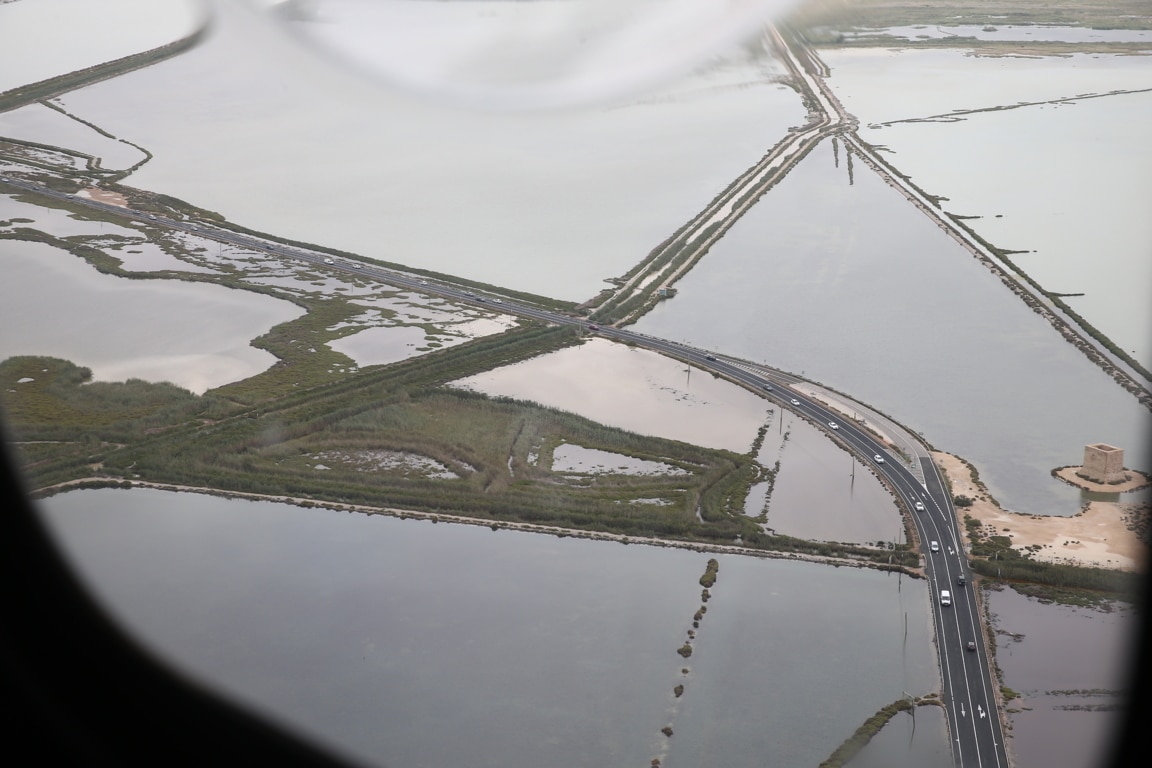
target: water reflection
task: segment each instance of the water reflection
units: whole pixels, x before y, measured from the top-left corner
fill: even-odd
[[[951,752],[944,709],[935,705],[916,708],[915,716],[902,712],[897,714],[872,740],[859,754],[847,763],[847,768],[950,768],[955,765]]]
[[[1136,682],[1127,666],[1138,618],[1133,611],[1116,609],[1106,614],[1089,609],[1042,603],[1008,589],[989,593],[989,608],[996,616],[997,662],[1003,672],[1004,684],[1022,694],[1022,698],[1009,703],[1013,748],[1022,765],[1058,765],[1072,768],[1098,766],[1119,720],[1120,693]]]
[[[796,92],[774,81],[783,73],[769,57],[739,50],[667,89],[624,107],[518,119],[433,109],[375,89],[319,61],[235,3],[218,3],[216,19],[204,43],[174,59],[66,95],[69,110],[107,131],[146,147],[155,157],[127,180],[127,184],[176,196],[260,231],[558,298],[586,301],[605,287],[604,278],[621,276],[763,155],[790,127],[804,123],[804,109]],[[240,177],[244,184],[220,183]]]
[[[678,293],[636,324],[639,331],[718,349],[808,375],[900,419],[905,425],[974,463],[995,497],[1009,508],[1037,514],[1075,514],[1079,509],[1079,492],[1050,477],[1050,469],[1074,462],[1086,444],[1106,439],[1125,448],[1127,464],[1136,470],[1150,464],[1146,435],[1152,431],[1152,416],[1020,301],[939,228],[869,170],[858,168],[850,185],[846,168],[825,142],[761,199],[678,285]]]
[[[698,369],[690,370],[685,364],[648,351],[594,338],[581,344],[510,366],[493,370],[460,381],[455,384],[494,395],[525,399],[576,413],[595,421],[644,434],[746,453],[772,407],[758,395]]]
[[[92,369],[95,380],[122,381],[128,378],[171,382],[197,393],[259,373],[276,361],[269,353],[250,346],[249,341],[272,326],[298,317],[304,310],[281,300],[213,285],[172,280],[134,281],[99,273],[86,262],[66,252],[41,243],[5,241],[0,250],[4,255],[5,278],[0,287],[0,359],[18,355],[40,355],[58,357]]]
[[[166,658],[230,695],[366,764],[506,767],[646,765],[664,743],[679,766],[704,765],[704,755],[724,766],[815,765],[872,713],[905,691],[938,690],[924,583],[868,570],[721,555],[719,575],[690,660],[675,653],[701,602],[702,553],[575,539],[203,496],[137,489],[74,492],[49,498],[40,507],[64,551],[115,617]],[[659,733],[680,701],[671,741]]]
[[[1064,300],[1147,368],[1152,366],[1152,319],[1146,297],[1152,281],[1152,222],[1146,214],[1152,195],[1152,180],[1145,157],[1145,126],[1152,122],[1152,71],[1145,56],[1075,54],[1065,57],[983,59],[966,56],[962,51],[903,51],[894,52],[829,51],[826,57],[836,75],[828,82],[862,122],[861,138],[889,149],[891,162],[930,194],[944,195],[944,210],[971,217],[966,223],[997,247],[1019,251],[1010,257],[1046,290],[1076,295]]]
[[[783,419],[783,428],[788,437],[771,455],[778,455],[781,463],[767,507],[766,527],[777,533],[807,539],[859,543],[888,542],[899,544],[905,541],[904,526],[891,495],[868,466],[860,464],[854,457],[807,422],[787,412]],[[761,463],[773,466],[762,453]],[[777,442],[766,438],[764,446]]]

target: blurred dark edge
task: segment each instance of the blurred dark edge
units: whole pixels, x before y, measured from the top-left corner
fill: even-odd
[[[185,766],[267,764],[285,767],[347,765],[203,690],[144,653],[105,617],[71,573],[38,519],[11,462],[5,434],[0,434],[3,444],[0,471],[6,503],[0,516],[0,691],[4,707],[0,732],[6,735],[5,754],[26,756],[8,764]],[[1149,569],[1145,570],[1140,606],[1140,629],[1129,665],[1131,681],[1122,725],[1102,766],[1147,766],[1152,742],[1152,712],[1149,705],[1151,643]]]
[[[273,765],[279,768],[348,765],[193,684],[144,652],[108,620],[71,573],[39,521],[11,461],[5,434],[0,470],[5,503],[0,514],[0,640],[0,725],[7,765],[83,765],[176,766]]]

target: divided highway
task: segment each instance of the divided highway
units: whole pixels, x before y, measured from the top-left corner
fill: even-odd
[[[877,461],[874,457],[894,458],[878,437],[815,400],[790,386],[803,380],[780,371],[754,372],[707,351],[620,328],[596,325],[583,318],[550,311],[488,293],[479,293],[453,284],[281,244],[198,223],[149,214],[61,192],[7,176],[0,176],[1,184],[157,226],[166,227],[235,246],[375,279],[392,286],[556,325],[576,326],[604,337],[664,354],[739,382],[815,423],[875,468],[909,511],[918,531],[931,593],[943,686],[942,697],[948,717],[956,766],[1008,767],[985,639],[949,493],[933,462],[925,462],[923,485],[899,460]],[[951,592],[951,605],[941,605],[941,591]],[[928,551],[931,540],[939,543],[939,552]],[[962,575],[967,585],[956,583]]]

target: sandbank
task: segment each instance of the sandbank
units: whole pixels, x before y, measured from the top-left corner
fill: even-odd
[[[942,452],[932,452],[933,458],[950,480],[954,494],[973,498],[972,507],[958,508],[959,513],[970,515],[981,523],[984,536],[1001,535],[1010,538],[1015,549],[1025,552],[1028,547],[1040,547],[1031,555],[1038,561],[1130,571],[1144,570],[1148,551],[1133,529],[1141,513],[1142,504],[1134,502],[1091,501],[1086,503],[1080,512],[1070,517],[1020,514],[1002,509],[973,476],[970,465],[958,457]],[[1115,492],[1123,486],[1102,486],[1104,490]],[[1077,485],[1085,482],[1077,477]],[[1078,467],[1066,468],[1074,472]]]

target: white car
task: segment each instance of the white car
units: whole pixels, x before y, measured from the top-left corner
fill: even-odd
[[[834,430],[838,430],[839,426],[834,422],[828,422],[828,426],[832,429]]]
[[[934,540],[930,542],[929,548],[931,552],[936,553],[940,552],[940,547],[937,541]]]
[[[881,464],[885,463],[885,460],[881,455],[877,454],[878,455],[874,455],[874,461],[877,463]]]
[[[923,503],[917,500],[914,505],[916,511],[921,512],[925,511],[925,507]]]
[[[323,263],[330,265],[334,263],[333,259],[329,258],[325,258]]]
[[[799,400],[793,398],[789,402],[793,405],[800,405],[800,401],[797,401]]]

